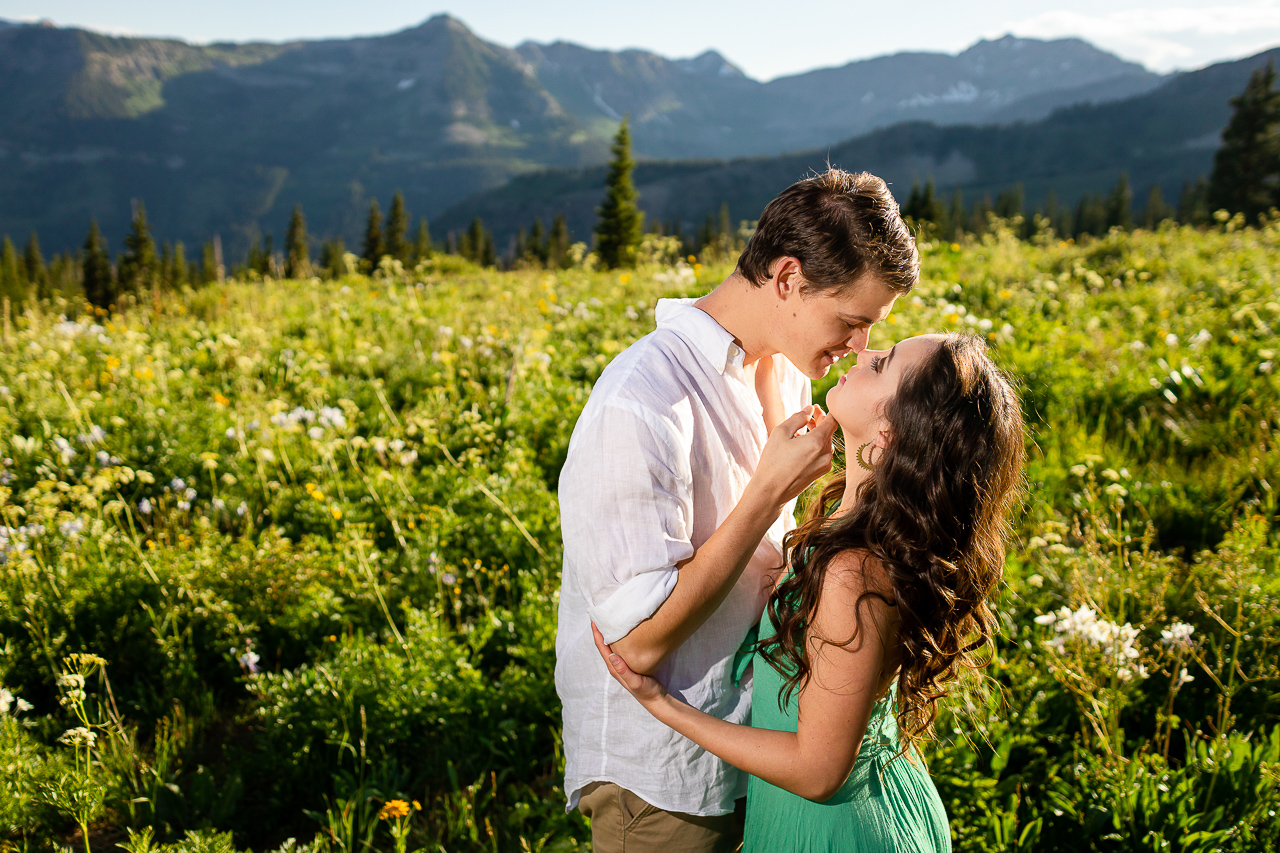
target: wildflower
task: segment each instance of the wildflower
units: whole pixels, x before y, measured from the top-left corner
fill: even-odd
[[[407,817],[410,812],[409,804],[403,800],[393,799],[385,803],[378,814],[379,819],[384,820]]]
[[[226,397],[220,393],[216,392],[213,396],[215,403],[221,406],[225,406],[229,404],[230,400]]]
[[[96,741],[96,734],[87,728],[83,727],[77,727],[67,730],[64,734],[57,739],[59,743],[77,748],[82,747],[93,747]]]
[[[226,438],[231,439],[235,439],[237,436],[237,431],[234,427],[230,427],[225,430],[224,434]]]
[[[444,584],[450,586],[454,584],[457,579],[455,575],[450,572],[446,572],[442,577]]]
[[[236,659],[244,670],[251,674],[256,674],[260,672],[259,662],[260,656],[250,649]]]
[[[140,513],[144,515],[149,515],[152,511],[153,506],[148,498],[142,498],[137,505]]]
[[[0,687],[0,714],[8,714],[15,698],[13,694],[7,689]]]
[[[1189,675],[1187,668],[1185,667],[1181,669],[1177,679],[1178,684],[1184,684],[1194,681],[1194,676]]]
[[[186,488],[186,484],[183,479],[176,477],[171,480],[169,486],[171,490],[176,492]]]
[[[247,511],[247,505],[243,502],[237,507],[236,512],[237,516],[244,516]]]
[[[1173,333],[1168,333],[1165,338],[1165,342],[1169,347],[1177,346],[1179,342],[1179,336]]]
[[[1162,641],[1165,645],[1187,647],[1191,645],[1194,632],[1194,626],[1180,622],[1174,622],[1166,629],[1162,629],[1161,634]]]
[[[213,508],[217,511],[221,511],[225,509],[226,505],[224,501],[220,498],[215,498],[212,503]]]
[[[68,707],[81,704],[85,701],[87,695],[85,691],[81,689],[71,689],[62,694],[59,701],[63,707]]]
[[[1086,475],[1089,469],[1087,465],[1083,464],[1078,464],[1073,466],[1069,469],[1071,474],[1075,476],[1082,477]]]
[[[57,676],[56,683],[59,688],[82,689],[85,683],[83,676],[77,673],[68,673]]]
[[[314,426],[308,429],[307,433],[310,438],[317,441],[323,439],[325,433],[323,428],[318,426]]]
[[[340,520],[342,517],[342,512],[337,506],[331,506],[330,510],[332,517],[336,520]]]

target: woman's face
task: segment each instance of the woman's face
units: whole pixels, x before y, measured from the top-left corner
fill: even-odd
[[[895,394],[904,373],[927,357],[937,348],[940,335],[923,335],[904,340],[887,350],[864,350],[858,354],[857,361],[828,392],[826,399],[827,412],[836,419],[844,434],[846,446],[851,447],[875,440],[881,431],[888,428],[883,415],[884,406]]]

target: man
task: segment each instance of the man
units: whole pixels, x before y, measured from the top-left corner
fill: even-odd
[[[793,185],[768,204],[732,275],[699,300],[661,300],[656,308],[657,328],[618,356],[601,375],[575,428],[559,486],[565,556],[559,611],[556,680],[563,707],[568,802],[590,818],[595,851],[732,851],[741,837],[734,804],[746,794],[745,776],[653,719],[611,678],[594,647],[591,624],[636,671],[652,673],[689,704],[734,723],[749,720],[750,676],[735,672],[735,653],[760,616],[781,558],[781,538],[793,524],[794,499],[830,466],[834,420],[810,413],[811,379],[821,378],[839,358],[866,348],[870,330],[918,280],[919,255],[886,184],[877,177],[832,169]]]

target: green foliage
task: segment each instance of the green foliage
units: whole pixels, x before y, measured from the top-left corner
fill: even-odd
[[[605,196],[599,211],[595,231],[596,251],[604,265],[610,268],[634,266],[636,250],[643,234],[643,214],[637,206],[638,195],[631,176],[635,164],[632,158],[629,119],[623,118],[612,146],[612,157],[605,180]]]
[[[292,214],[286,235],[286,250],[285,277],[295,279],[310,277],[311,272],[309,239],[305,218],[300,205],[296,205]]]
[[[555,267],[551,226],[546,265],[499,273],[453,255],[435,255],[408,271],[388,258],[372,278],[355,273],[337,244],[322,256],[334,280],[225,283],[164,294],[156,305],[68,320],[80,303],[51,301],[16,317],[0,355],[0,681],[0,842],[30,849],[82,845],[81,815],[95,849],[119,838],[132,853],[268,850],[293,837],[280,851],[582,849],[588,836],[581,817],[564,813],[558,703],[554,691],[555,604],[561,558],[555,488],[575,418],[608,360],[651,327],[655,298],[703,293],[731,271],[681,259],[676,236],[647,235],[634,272]],[[1280,482],[1280,385],[1275,371],[1280,224],[1251,229],[1235,218],[1203,232],[1177,225],[1065,241],[1043,228],[1021,241],[1010,224],[989,218],[984,236],[922,243],[923,281],[875,331],[875,347],[914,332],[963,328],[982,335],[1023,388],[1030,440],[1029,487],[998,606],[1002,627],[986,691],[970,687],[947,701],[927,755],[961,850],[1275,849],[1280,629],[1275,483]],[[96,652],[108,660],[80,686],[58,682],[75,652]],[[58,742],[79,727],[95,738]],[[837,375],[815,384],[820,402]]]
[[[396,260],[407,263],[410,259],[410,245],[407,239],[410,221],[410,215],[406,209],[403,193],[398,190],[394,196],[387,217],[385,227],[384,252]]]
[[[124,291],[136,294],[142,294],[158,284],[159,266],[154,239],[151,235],[144,204],[139,200],[135,207],[131,230],[124,240],[124,251],[120,256],[118,266],[118,275],[120,286]]]
[[[105,309],[115,304],[118,298],[114,273],[106,245],[95,219],[91,222],[89,231],[83,249],[83,288],[86,300],[95,307]]]
[[[382,229],[382,218],[377,200],[373,199],[370,204],[364,236],[362,257],[369,270],[377,268],[382,256],[386,253],[386,246]]]
[[[1249,222],[1256,222],[1259,216],[1280,205],[1280,93],[1275,89],[1276,76],[1274,65],[1253,71],[1243,93],[1230,101],[1235,111],[1222,134],[1222,145],[1215,154],[1214,165],[1208,188],[1209,202],[1213,209],[1225,209],[1232,213],[1243,213]]]

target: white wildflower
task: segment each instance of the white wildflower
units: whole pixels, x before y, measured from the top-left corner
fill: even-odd
[[[1174,646],[1189,647],[1192,643],[1192,639],[1195,629],[1192,625],[1181,622],[1174,622],[1166,629],[1162,629],[1161,634],[1162,641],[1165,645]]]
[[[145,515],[149,515],[152,511],[153,507],[151,502],[146,498],[142,498],[138,504],[138,511]]]
[[[83,727],[78,727],[67,730],[64,734],[58,738],[58,742],[73,747],[93,747],[96,741],[96,734],[87,728]]]

